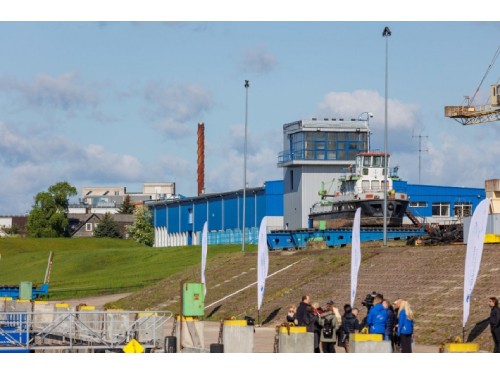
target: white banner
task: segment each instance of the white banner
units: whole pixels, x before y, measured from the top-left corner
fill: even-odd
[[[204,223],[202,234],[202,249],[201,270],[201,281],[204,285],[204,295],[206,298],[206,290],[207,292],[205,281],[205,272],[207,253],[208,236],[207,233],[207,222]]]
[[[463,312],[463,327],[465,327],[469,315],[470,307],[470,298],[474,288],[480,266],[486,231],[487,222],[490,203],[490,199],[486,199],[479,203],[474,212],[470,224],[467,245],[466,259],[465,264],[464,289]]]
[[[361,261],[360,236],[360,222],[361,208],[358,208],[356,211],[353,223],[352,236],[351,264],[351,306],[354,307],[354,302],[356,293],[358,273]]]
[[[257,282],[258,288],[258,311],[260,309],[263,299],[265,287],[265,283],[268,273],[269,258],[268,254],[267,235],[267,215],[262,219],[259,231],[258,252],[258,278]]]

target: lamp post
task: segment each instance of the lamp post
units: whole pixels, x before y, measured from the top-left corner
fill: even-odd
[[[246,251],[245,250],[245,223],[246,201],[246,174],[247,144],[247,125],[248,103],[248,96],[249,80],[245,80],[246,97],[245,114],[245,126],[244,149],[244,176],[243,199],[243,207],[242,230],[242,252]]]
[[[387,183],[388,179],[387,156],[388,130],[387,108],[388,98],[388,37],[391,36],[391,32],[389,28],[385,27],[383,35],[386,39],[386,54],[385,77],[385,119],[384,142],[384,192],[383,215],[383,246],[386,247],[387,245]]]

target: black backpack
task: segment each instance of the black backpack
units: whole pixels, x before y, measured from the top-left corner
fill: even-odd
[[[323,328],[323,334],[324,338],[332,338],[334,334],[333,324],[332,323],[333,319],[325,319],[324,325]]]

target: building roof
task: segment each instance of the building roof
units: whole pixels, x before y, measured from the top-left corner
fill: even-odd
[[[103,214],[98,214],[94,213],[88,214],[72,214],[68,214],[69,226],[70,231],[72,236],[77,232],[94,216],[100,221]],[[133,223],[133,214],[111,214],[116,223]]]

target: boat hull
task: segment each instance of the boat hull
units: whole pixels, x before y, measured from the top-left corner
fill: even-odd
[[[377,200],[372,199],[368,200],[356,200],[334,203],[331,211],[318,213],[310,213],[309,218],[312,223],[313,228],[320,228],[320,221],[325,221],[325,229],[330,229],[348,227],[352,227],[356,210],[361,206],[361,227],[382,227],[384,222],[383,215],[383,199]],[[387,227],[397,227],[401,226],[403,222],[403,218],[409,202],[408,200],[387,200]]]

